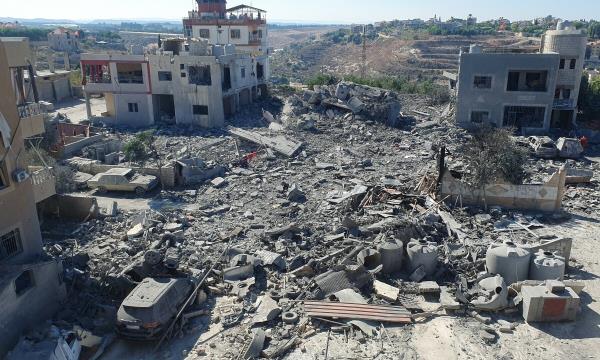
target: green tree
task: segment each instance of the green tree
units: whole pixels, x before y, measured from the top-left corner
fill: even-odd
[[[150,156],[154,139],[154,130],[149,130],[137,134],[123,146],[123,151],[128,161],[134,161],[145,162]]]

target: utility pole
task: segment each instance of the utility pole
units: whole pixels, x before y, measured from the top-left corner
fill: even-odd
[[[361,72],[361,76],[364,80],[366,78],[367,66],[367,49],[366,38],[367,40],[366,31],[367,27],[365,24],[363,27],[363,42],[362,47],[363,45],[362,52],[362,61]]]

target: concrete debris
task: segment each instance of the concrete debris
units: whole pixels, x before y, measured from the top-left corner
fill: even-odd
[[[585,262],[571,257],[573,239],[564,237],[569,227],[550,235],[569,215],[554,210],[581,211],[591,216],[600,209],[600,199],[593,190],[596,185],[594,167],[581,160],[565,167],[558,159],[531,158],[527,170],[531,185],[490,184],[483,193],[453,176],[466,170],[457,147],[470,135],[451,124],[443,113],[452,114],[445,107],[425,106],[413,97],[345,82],[287,96],[281,102],[283,110],[265,100],[253,113],[231,118],[232,128],[205,130],[160,126],[155,130],[157,155],[151,156],[174,166],[173,171],[161,174],[182,187],[162,187],[142,197],[133,194],[109,200],[119,206],[101,214],[97,209],[113,194],[72,200],[58,195],[38,208],[43,216],[44,248],[49,255],[64,261],[64,280],[70,292],[65,309],[55,317],[68,324],[77,323],[100,334],[112,334],[119,304],[145,279],[181,278],[199,286],[166,340],[189,334],[218,334],[185,351],[192,355],[216,358],[257,358],[300,357],[303,348],[311,354],[311,347],[325,345],[327,332],[331,342],[348,344],[349,358],[377,358],[376,353],[362,354],[356,347],[381,341],[387,358],[416,358],[416,354],[391,352],[389,344],[409,344],[410,329],[387,329],[389,323],[401,325],[439,315],[470,315],[467,326],[453,329],[489,345],[514,331],[514,315],[522,304],[526,321],[574,320],[585,283],[572,281],[572,269],[582,269]],[[439,148],[445,146],[452,161],[438,184]],[[80,170],[92,174],[102,164],[78,161]],[[564,286],[552,285],[534,279],[564,279]],[[576,186],[564,185],[564,176],[580,183]],[[488,251],[502,247],[494,256],[488,264]],[[68,213],[76,214],[74,222],[63,220]],[[506,249],[509,239],[518,250]],[[51,201],[62,202],[63,206],[52,206]]]
[[[397,299],[400,292],[400,289],[382,282],[378,280],[374,280],[373,286],[375,293],[378,297],[389,302],[396,302]]]
[[[537,286],[523,286],[521,291],[523,299],[523,318],[528,322],[546,322],[569,321],[575,321],[580,307],[580,298],[573,289],[566,287],[564,283],[552,280],[548,280],[545,284]]]

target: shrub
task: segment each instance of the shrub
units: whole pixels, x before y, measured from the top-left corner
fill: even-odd
[[[482,187],[487,184],[505,180],[513,184],[521,184],[525,177],[524,164],[526,160],[526,152],[516,144],[512,138],[512,129],[498,129],[487,126],[476,131],[468,141],[462,147],[461,152],[470,172],[469,173],[466,180],[475,186]]]

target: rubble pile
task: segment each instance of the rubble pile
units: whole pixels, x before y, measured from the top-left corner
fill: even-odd
[[[418,319],[443,314],[472,317],[485,324],[475,330],[487,342],[494,343],[502,333],[511,333],[518,321],[514,314],[525,300],[520,287],[532,287],[531,293],[543,297],[545,286],[557,291],[578,287],[567,274],[558,278],[542,276],[529,283],[531,257],[541,250],[562,259],[563,271],[569,264],[570,245],[561,238],[536,236],[535,230],[564,219],[564,214],[534,214],[492,207],[485,209],[447,204],[423,191],[422,177],[435,172],[439,146],[448,146],[451,161],[460,165],[460,153],[454,152],[466,134],[448,122],[452,109],[422,107],[388,91],[343,83],[288,98],[280,115],[274,116],[266,109],[262,117],[234,119],[229,130],[192,133],[165,126],[157,130],[156,147],[163,160],[200,159],[210,166],[223,166],[223,173],[199,185],[162,191],[151,200],[149,210],[120,212],[115,216],[47,228],[61,229],[44,232],[48,251],[64,260],[71,292],[70,305],[58,318],[102,334],[111,332],[110,314],[114,314],[126,295],[145,278],[189,276],[197,280],[199,295],[187,318],[174,334],[190,334],[217,329],[223,334],[194,345],[193,353],[219,358],[256,357],[277,358],[300,348],[311,337],[323,332],[340,332],[358,342],[385,336],[387,323],[409,324]],[[502,268],[500,251],[521,253],[528,274],[512,278],[502,271],[492,272],[489,268]],[[577,186],[567,190],[567,209],[578,209],[577,200],[588,188]],[[402,116],[400,109],[411,109],[413,116]],[[491,324],[487,312],[494,312],[497,323]],[[540,264],[561,264],[543,257]],[[546,285],[545,280],[562,280],[566,282]],[[247,127],[261,122],[270,128]],[[498,249],[499,255],[491,259],[491,249]],[[284,154],[290,143],[297,150]],[[269,143],[248,140],[268,138]],[[531,169],[545,167],[539,161]]]

